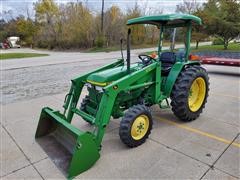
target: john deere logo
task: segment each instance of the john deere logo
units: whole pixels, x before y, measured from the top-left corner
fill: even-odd
[[[115,85],[113,87],[114,90],[118,89],[118,87],[119,86]]]

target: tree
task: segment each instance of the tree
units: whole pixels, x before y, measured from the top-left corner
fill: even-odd
[[[123,13],[121,12],[120,8],[116,6],[113,6],[107,10],[105,14],[105,21],[104,30],[107,42],[107,46],[119,43],[119,42],[121,38],[124,34],[124,30],[125,22],[123,17]]]
[[[37,27],[34,22],[30,18],[26,19],[22,16],[23,17],[19,17],[16,23],[17,29],[17,31],[20,35],[21,39],[23,39],[23,40],[26,44],[27,45],[31,46],[32,47],[33,47],[34,41],[34,37],[37,31]]]
[[[0,22],[0,42],[3,42],[7,37],[7,32],[5,30],[5,26],[7,26],[7,22],[3,19],[1,19]]]
[[[129,19],[134,18],[152,13],[157,14],[162,14],[158,7],[154,12],[152,8],[147,11],[147,3],[141,7],[136,3],[134,7],[130,8],[125,11],[121,11],[121,8],[115,5],[104,11],[104,22],[102,27],[102,11],[97,12],[91,11],[85,3],[78,1],[65,3],[61,3],[61,1],[53,0],[38,0],[34,3],[35,17],[33,20],[28,8],[25,9],[25,16],[20,16],[13,19],[11,11],[3,12],[2,13],[4,19],[0,23],[0,39],[3,39],[9,36],[19,36],[24,41],[26,45],[32,46],[33,44],[38,47],[45,48],[61,48],[65,49],[72,48],[90,48],[96,45],[100,47],[105,46],[112,46],[119,44],[119,40],[127,35],[127,28],[132,28],[132,44],[149,43],[156,43],[157,37],[159,35],[159,31],[155,26],[141,25],[137,25],[126,28],[126,21]],[[104,4],[104,0],[100,1]]]
[[[240,35],[240,3],[236,0],[209,0],[208,2],[204,4],[204,7],[201,16],[204,21],[205,26],[207,31],[209,35],[213,35],[222,38],[224,43],[224,49],[227,49],[229,42],[235,38]]]
[[[179,13],[183,13],[192,14],[194,13],[199,9],[200,5],[196,0],[184,0],[183,3],[181,3],[177,5],[176,6],[176,12]]]
[[[15,18],[17,19],[12,19],[7,22],[4,26],[4,28],[3,26],[5,32],[6,32],[7,37],[12,36],[19,36],[19,33],[17,31],[17,24],[16,24],[18,20],[19,17]]]
[[[42,39],[49,39],[49,48],[53,48],[56,45],[57,39],[59,35],[59,23],[59,9],[57,5],[54,1],[55,0],[39,0],[39,1],[35,3],[36,16],[36,20],[40,23],[42,28],[39,32]]]
[[[61,47],[69,48],[73,47],[78,48],[84,47],[85,48],[91,47],[94,36],[93,32],[94,22],[93,16],[88,8],[85,6],[80,2],[81,3],[66,3],[68,4],[62,6],[61,9],[61,31],[59,39],[60,41]]]
[[[146,31],[146,35],[144,36],[146,36],[148,41],[147,42],[147,43],[154,44],[157,42],[158,42],[159,32],[159,30],[157,26],[153,25],[147,25],[146,27],[145,25]],[[148,12],[146,13],[145,11],[145,14],[149,16],[159,14],[159,15],[163,13],[163,9],[162,9],[158,7],[156,8],[149,8]]]
[[[177,5],[176,8],[176,12],[181,13],[194,14],[192,15],[200,16],[201,14],[201,7],[199,3],[198,4],[196,0],[189,0],[191,1],[184,0],[183,3]],[[196,45],[195,48],[198,49],[199,42],[207,38],[208,36],[208,35],[205,31],[205,30],[204,26],[199,25],[195,25],[193,28],[192,35],[192,39],[196,41]],[[183,33],[186,33],[186,31],[183,31]]]
[[[131,27],[132,31],[132,43],[135,44],[143,43],[145,40],[145,31],[146,33],[144,25],[135,25]],[[126,16],[127,20],[130,19],[138,17],[142,15],[142,14],[141,10],[138,4],[136,3],[134,7],[132,9],[128,9],[127,12]]]
[[[209,37],[208,32],[207,34],[206,26],[204,25],[204,21],[202,25],[196,25],[193,27],[192,38],[192,39],[196,41],[196,47],[194,48],[198,49],[199,43],[201,41]],[[202,13],[201,15],[202,11],[203,10],[199,9],[193,14],[199,17],[203,16],[202,15]]]
[[[51,24],[55,23],[54,22],[54,20],[58,14],[59,10],[57,4],[52,0],[40,0],[36,3],[35,4],[36,15],[37,21],[44,23]]]

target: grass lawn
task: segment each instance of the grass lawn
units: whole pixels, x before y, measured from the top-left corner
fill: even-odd
[[[1,53],[0,56],[0,60],[4,60],[18,58],[22,58],[37,57],[44,56],[48,56],[48,54],[31,53],[30,53]]]
[[[195,49],[195,47],[190,48],[192,49],[192,52],[207,51],[215,51],[230,52],[240,52],[240,43],[230,43],[227,50],[224,50],[224,46],[222,45],[211,45],[199,46],[198,49]]]
[[[218,51],[225,52],[239,52],[240,54],[240,44],[238,43],[230,43],[227,50],[224,50],[224,46],[222,45],[209,45],[199,46],[198,49],[195,49],[195,46],[191,47],[191,52],[196,52],[209,51],[213,51],[217,52],[215,51],[220,52]],[[146,54],[151,54],[153,53],[151,50],[150,52],[146,52]],[[168,51],[170,50],[165,50]],[[175,49],[174,51],[176,51]]]

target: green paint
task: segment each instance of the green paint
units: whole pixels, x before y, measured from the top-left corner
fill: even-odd
[[[179,25],[183,26],[189,21],[190,21],[197,24],[201,25],[202,23],[201,19],[198,17],[193,15],[185,14],[162,14],[164,15],[150,16],[145,16],[132,19],[131,19],[127,21],[127,25],[140,24],[151,24],[159,26],[159,25],[163,24],[168,25],[172,25],[175,27]]]
[[[182,60],[178,59],[167,75],[162,73],[162,65],[161,58],[156,60],[152,60],[150,64],[146,65],[139,63],[130,64],[130,73],[127,73],[127,69],[122,59],[84,75],[81,75],[71,80],[72,84],[63,106],[64,110],[63,113],[48,108],[43,108],[40,118],[36,133],[36,139],[40,141],[45,138],[52,135],[66,148],[70,156],[66,173],[68,178],[72,178],[85,171],[91,167],[100,157],[101,144],[105,133],[106,127],[109,123],[111,117],[118,118],[123,116],[125,110],[136,104],[143,102],[150,105],[157,104],[162,108],[169,107],[167,99],[170,95],[175,82],[185,65],[189,66],[200,63],[188,61],[188,55],[190,51],[191,22],[201,24],[201,20],[195,16],[187,15],[162,15],[160,16],[154,16],[137,18],[128,21],[128,24],[149,23],[150,21],[161,26],[160,36],[158,52],[160,58],[162,50],[163,32],[164,28],[171,26],[187,26],[187,31],[186,42],[187,42],[185,58]],[[91,122],[94,127],[92,131],[86,132],[80,130],[71,124],[74,115],[81,116],[84,121]],[[77,106],[82,90],[86,84],[88,87],[89,102],[86,106],[84,111],[80,110]],[[168,105],[162,105],[165,100]],[[138,126],[140,131],[143,127]]]
[[[121,78],[122,77],[126,75],[127,75],[127,69],[124,65],[124,67],[120,66],[122,67],[116,67],[111,69],[107,69],[107,70],[94,73],[90,75],[89,76],[87,80],[95,82],[103,83],[106,82],[111,82]],[[135,71],[138,66],[136,63],[134,66],[131,66],[131,71]]]

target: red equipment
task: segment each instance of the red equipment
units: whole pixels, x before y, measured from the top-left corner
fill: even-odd
[[[200,59],[201,63],[204,64],[217,65],[232,66],[240,66],[240,59],[236,59],[224,58],[214,57],[202,56]]]

